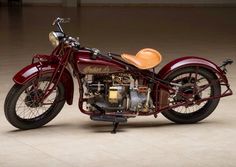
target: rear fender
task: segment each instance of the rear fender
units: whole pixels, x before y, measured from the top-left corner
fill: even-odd
[[[39,62],[28,65],[21,70],[13,77],[13,81],[18,84],[23,85],[34,79],[38,74],[40,68],[41,74],[52,74],[57,66],[56,64],[52,64],[47,62],[41,62],[41,65]],[[69,71],[65,68],[60,80],[62,83],[66,91],[65,92],[65,97],[68,104],[71,105],[73,102],[73,100],[74,86],[72,77]]]
[[[227,79],[224,72],[215,64],[212,62],[206,59],[197,57],[183,57],[174,60],[165,65],[159,72],[156,76],[159,79],[163,80],[169,75],[173,72],[181,68],[188,67],[194,67],[205,68],[216,75],[221,83],[223,82],[227,87],[226,91],[221,95],[221,97],[230,95],[233,93],[232,92],[229,88],[228,80]],[[153,90],[159,89],[159,94],[152,92],[152,97],[155,101],[159,98],[158,103],[156,103],[156,108],[158,108],[160,110],[157,112],[162,111],[168,109],[169,105],[169,99],[168,101],[169,94],[168,87],[166,87],[162,85],[156,85],[155,89]]]
[[[212,72],[216,74],[220,81],[224,82],[227,86],[228,84],[228,80],[224,72],[214,63],[206,59],[197,57],[183,57],[174,60],[170,62],[161,69],[157,75],[158,78],[161,79],[165,79],[166,77],[167,76],[174,71],[180,69],[178,68],[189,67],[202,67],[207,69]]]

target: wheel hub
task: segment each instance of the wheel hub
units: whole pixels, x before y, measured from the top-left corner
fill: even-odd
[[[33,91],[28,94],[27,95],[24,100],[25,104],[29,107],[34,108],[41,106],[41,100],[40,100],[43,94],[43,91],[41,89],[37,89],[39,90]]]
[[[178,92],[184,93],[192,103],[187,105],[190,106],[191,106],[195,104],[194,101],[200,100],[201,98],[201,93],[195,94],[194,93],[194,87],[197,87],[195,88],[198,93],[199,87],[194,85],[195,84],[185,83],[187,84],[183,85],[183,87],[179,88],[179,91]],[[179,93],[177,93],[177,94],[174,98],[175,101],[177,102],[181,102],[185,101],[185,98]]]

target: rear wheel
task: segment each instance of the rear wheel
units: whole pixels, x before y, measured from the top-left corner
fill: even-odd
[[[38,81],[34,80],[24,85],[20,85],[16,84],[12,87],[7,96],[5,100],[4,110],[7,120],[14,126],[20,129],[31,129],[40,127],[44,125],[50,121],[60,112],[63,107],[65,102],[64,95],[64,87],[61,82],[43,102],[38,102],[40,101],[36,99],[38,99],[44,95],[46,87],[50,82],[50,76],[42,76]]]
[[[221,93],[221,87],[216,75],[205,68],[201,68],[197,69],[193,67],[186,67],[188,68],[183,68],[175,71],[166,77],[165,80],[171,82],[183,85],[179,89],[179,91],[189,96],[189,99],[193,101],[201,100],[201,99],[215,96],[219,96]],[[176,123],[195,123],[204,119],[210,115],[218,105],[220,99],[218,98],[216,99],[210,99],[206,101],[199,103],[193,103],[186,106],[182,106],[175,108],[162,112],[163,115],[170,120]],[[186,100],[179,94],[173,93],[170,96],[170,103],[171,105],[183,102]]]

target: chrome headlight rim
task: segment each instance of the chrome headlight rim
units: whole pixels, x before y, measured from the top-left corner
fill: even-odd
[[[58,34],[54,31],[53,31],[49,33],[49,40],[51,43],[53,47],[57,47],[59,44],[59,39]]]

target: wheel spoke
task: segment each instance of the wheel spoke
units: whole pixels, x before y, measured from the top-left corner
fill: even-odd
[[[200,89],[195,93],[198,94],[210,87],[210,84],[205,84],[207,85],[203,85],[199,87]]]
[[[37,81],[37,83],[33,82],[25,89],[19,97],[19,98],[16,104],[15,109],[17,116],[23,119],[29,120],[34,119],[38,117],[48,111],[48,110],[55,102],[56,97],[58,96],[58,92],[57,88],[54,90],[52,92],[49,96],[49,97],[44,100],[44,103],[40,104],[37,101],[43,94],[47,88],[47,87],[50,82],[51,81]]]
[[[209,97],[209,95],[211,91],[211,86],[210,81],[209,81],[202,75],[198,73],[199,68],[193,72],[185,73],[184,73],[173,78],[171,82],[176,83],[182,84],[184,86],[183,87],[179,89],[179,95],[177,91],[177,98],[174,96],[176,95],[175,93],[170,96],[170,104],[173,105],[177,103],[182,101],[183,102],[187,100],[183,97],[181,97],[182,92],[183,93],[187,95],[186,98],[187,96],[191,96],[194,98],[200,98],[200,99]],[[190,114],[199,110],[205,105],[207,101],[204,101],[199,104],[189,104],[189,106],[185,107],[186,106],[181,106],[174,109],[176,112],[184,114]],[[181,99],[181,101],[177,101],[180,99]],[[194,81],[194,83],[191,82]],[[187,92],[184,91],[187,90]],[[192,89],[192,93],[191,91]]]
[[[189,77],[188,81],[190,84],[191,80],[192,73],[189,73],[188,79]]]

